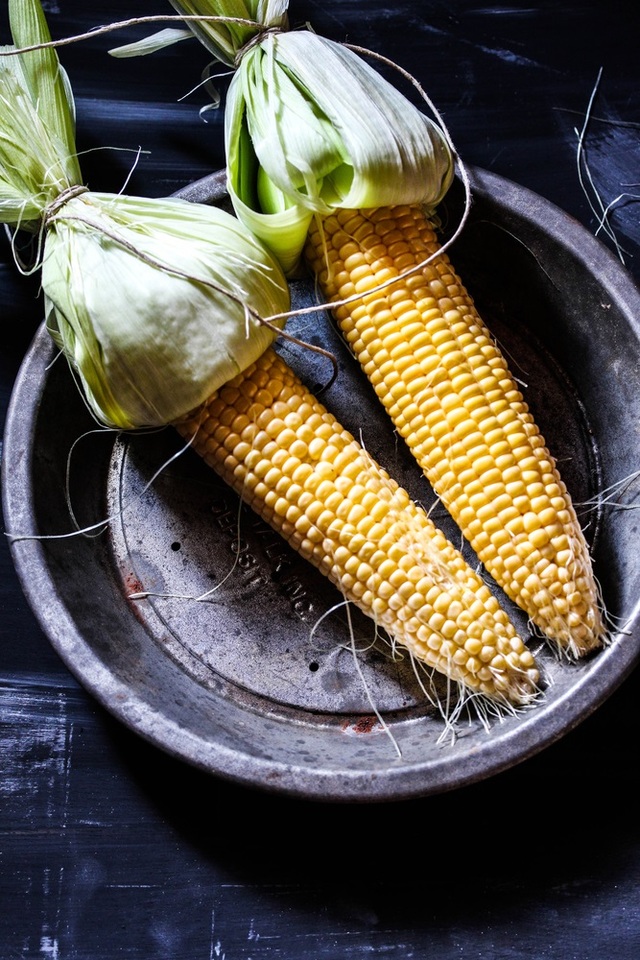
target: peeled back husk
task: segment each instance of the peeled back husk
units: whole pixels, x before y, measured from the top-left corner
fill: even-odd
[[[252,363],[277,336],[277,329],[262,324],[246,307],[263,317],[288,311],[290,293],[279,265],[234,217],[222,210],[177,199],[158,200],[88,192],[69,199],[49,223],[41,268],[48,329],[81,382],[88,404],[100,422],[123,429],[164,425],[182,417],[209,397],[213,391]]]
[[[225,133],[230,196],[238,217],[278,255],[286,272],[291,272],[299,258],[313,213],[325,214],[337,208],[361,208],[420,203],[433,212],[446,193],[454,176],[454,161],[446,138],[441,129],[351,49],[307,31],[267,34],[244,54],[229,87],[225,117]]]

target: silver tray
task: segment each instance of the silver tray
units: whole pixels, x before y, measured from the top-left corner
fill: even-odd
[[[408,659],[392,658],[384,643],[372,643],[372,625],[355,611],[349,624],[338,593],[240,505],[235,497],[190,451],[172,459],[182,446],[172,430],[125,437],[96,433],[64,363],[53,363],[54,351],[43,328],[38,332],[17,378],[7,419],[3,458],[3,496],[7,533],[19,536],[10,547],[24,592],[53,647],[85,688],[118,719],[163,750],[213,774],[250,787],[320,800],[363,802],[398,800],[446,791],[489,777],[539,752],[574,728],[613,692],[638,661],[640,569],[633,502],[637,486],[622,482],[640,467],[640,293],[618,260],[578,223],[534,193],[477,168],[471,172],[475,200],[470,221],[451,254],[490,327],[506,351],[581,513],[609,610],[619,628],[610,647],[579,664],[562,663],[532,638],[547,681],[546,695],[534,708],[486,727],[471,715],[459,724],[456,740],[442,739],[443,719],[425,698]],[[328,345],[339,359],[340,375],[322,399],[384,465],[427,507],[456,543],[460,537],[405,450],[325,315],[313,315],[291,326],[304,339]],[[283,342],[279,347],[315,390],[328,383],[328,362]],[[181,192],[187,199],[225,203],[223,178],[218,173]],[[456,223],[462,200],[456,186],[442,208],[444,223]],[[312,303],[312,284],[294,283],[294,305]],[[111,521],[92,536],[74,535],[69,502],[80,528]],[[525,618],[501,597],[526,637]],[[600,494],[618,484],[611,503]]]

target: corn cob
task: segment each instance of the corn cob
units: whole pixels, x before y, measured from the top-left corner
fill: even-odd
[[[440,249],[434,229],[418,205],[367,210],[341,210],[311,225],[305,256],[326,301],[331,302],[362,294],[362,298],[334,308],[336,320],[401,436],[491,576],[527,614],[533,626],[570,657],[579,657],[598,647],[606,637],[598,591],[585,538],[563,481],[505,360],[482,321],[471,298],[443,252],[427,266],[368,297],[365,292],[417,266]]]
[[[386,474],[322,404],[305,388],[293,370],[270,348],[252,366],[219,389],[208,402],[174,426],[212,468],[303,557],[327,576],[344,595],[422,662],[457,682],[464,692],[471,692],[498,704],[525,705],[535,697],[539,676],[533,657],[485,583],[402,488]]]

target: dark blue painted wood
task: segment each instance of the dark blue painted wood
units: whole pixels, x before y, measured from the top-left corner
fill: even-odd
[[[640,955],[640,822],[636,809],[640,684],[637,673],[593,716],[556,745],[514,770],[453,794],[387,806],[339,807],[266,796],[206,777],[156,751],[116,723],[81,689],[52,652],[22,596],[5,545],[0,543],[0,957],[23,960],[331,960],[375,956],[390,960],[551,958],[555,960],[630,960]],[[575,174],[577,138],[600,68],[602,73],[586,141],[589,165],[606,204],[623,193],[640,194],[640,117],[637,58],[638,14],[633,4],[593,1],[479,5],[466,0],[399,3],[292,0],[292,21],[311,21],[318,32],[381,52],[415,74],[435,100],[464,159],[518,181],[557,203],[594,231],[598,225]],[[202,93],[178,102],[197,82],[207,54],[193,43],[144,60],[112,62],[105,51],[144,32],[132,29],[63,50],[78,102],[78,136],[86,178],[94,189],[117,190],[125,183],[138,147],[145,149],[131,176],[127,190],[160,196],[222,165],[221,117],[199,120]],[[0,360],[0,406],[3,416],[19,362],[41,318],[36,281],[17,277],[3,241],[0,272],[3,324]],[[60,37],[138,13],[171,12],[160,0],[134,5],[118,0],[46,2],[52,33]],[[631,271],[640,281],[640,206],[630,198],[612,218]]]

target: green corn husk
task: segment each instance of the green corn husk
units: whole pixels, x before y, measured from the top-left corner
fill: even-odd
[[[40,235],[42,278],[47,327],[66,356],[97,419],[107,425],[124,429],[168,424],[187,414],[220,386],[255,361],[278,334],[277,328],[262,324],[259,318],[287,312],[290,300],[286,281],[277,262],[235,217],[214,208],[177,199],[148,199],[93,192],[83,188],[75,147],[73,99],[70,86],[52,48],[0,57],[0,222]],[[3,47],[3,52],[49,41],[50,34],[38,0],[10,0],[9,9],[14,47]]]
[[[198,39],[220,60],[230,66],[234,65],[238,50],[251,40],[256,33],[256,29],[275,28],[285,29],[288,24],[287,12],[288,0],[216,0],[215,9],[211,9],[211,4],[204,3],[200,0],[168,0],[178,13],[185,16],[198,17],[205,15],[228,18],[227,22],[201,22],[194,20],[189,21],[189,28]],[[255,27],[234,21],[254,21]]]
[[[86,396],[99,419],[122,428],[161,425],[177,420],[209,397],[214,391],[258,358],[277,334],[244,311],[247,303],[263,317],[288,309],[289,299],[285,280],[277,266],[235,218],[221,210],[174,199],[161,200],[87,193],[69,200],[47,232],[42,271],[48,329],[80,376]]]
[[[235,30],[204,20],[188,26],[209,49],[236,67],[227,95],[225,129],[229,191],[237,216],[276,254],[288,275],[296,271],[313,213],[326,214],[337,208],[377,207],[405,203],[423,203],[431,214],[447,192],[454,176],[454,160],[447,140],[441,129],[351,49],[306,30],[264,32],[269,26],[282,26],[288,3],[265,5],[249,0],[171,0],[172,6],[183,15],[240,17],[253,16],[257,26]]]

